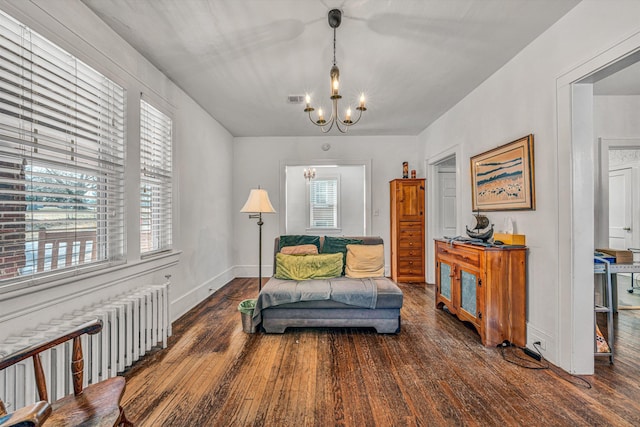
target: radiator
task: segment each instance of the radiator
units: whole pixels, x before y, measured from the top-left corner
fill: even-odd
[[[73,312],[32,329],[23,331],[20,335],[7,338],[0,346],[0,358],[28,346],[47,341],[55,336],[89,320],[99,318],[103,323],[103,330],[94,336],[83,335],[81,339],[83,348],[84,368],[84,386],[115,376],[130,366],[154,347],[160,345],[166,349],[168,337],[172,335],[169,307],[169,282],[162,285],[145,286],[103,302]],[[0,396],[9,413],[39,400],[35,380],[33,361],[29,358],[0,372]],[[72,342],[69,341],[40,354],[46,379],[49,401],[54,401],[73,392],[71,373]]]

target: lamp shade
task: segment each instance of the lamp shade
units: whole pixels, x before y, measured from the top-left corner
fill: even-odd
[[[267,191],[263,189],[257,188],[259,189],[251,189],[248,199],[245,204],[242,208],[240,212],[245,213],[276,213],[269,199]]]

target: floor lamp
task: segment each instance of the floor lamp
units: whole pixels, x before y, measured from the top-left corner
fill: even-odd
[[[261,291],[262,273],[262,228],[263,224],[262,217],[262,213],[276,213],[269,199],[267,191],[259,187],[256,189],[251,189],[248,199],[240,212],[245,213],[250,213],[249,218],[258,219],[259,233],[259,291]]]

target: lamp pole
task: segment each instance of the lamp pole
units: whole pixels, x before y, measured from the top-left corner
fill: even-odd
[[[258,216],[259,222],[258,220],[259,232],[259,292],[261,291],[262,273],[262,227],[264,223],[263,224],[262,217],[262,213],[259,213]]]

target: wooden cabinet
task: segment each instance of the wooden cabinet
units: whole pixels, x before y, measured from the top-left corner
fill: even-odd
[[[425,179],[397,179],[390,182],[391,215],[391,279],[397,282],[425,282],[425,221],[424,217],[425,199]]]
[[[526,247],[487,247],[442,240],[435,240],[436,264],[436,308],[442,308],[446,306],[449,311],[463,321],[469,322],[478,332],[484,346],[495,346],[506,340],[518,346],[526,346]]]

